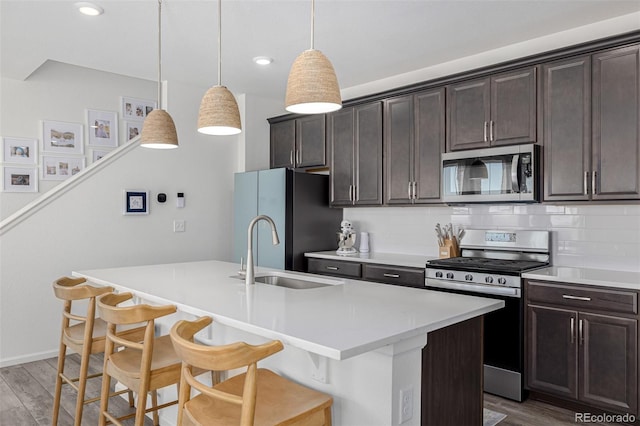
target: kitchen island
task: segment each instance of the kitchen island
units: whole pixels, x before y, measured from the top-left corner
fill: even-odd
[[[431,389],[434,395],[447,393],[424,385],[424,377],[437,379],[438,386],[448,386],[438,362],[448,363],[456,368],[454,362],[459,359],[461,368],[467,364],[466,359],[482,353],[482,315],[504,306],[502,301],[367,282],[258,268],[256,276],[285,274],[329,285],[307,289],[294,289],[259,283],[247,287],[237,276],[238,264],[215,261],[194,262],[76,271],[72,275],[84,277],[98,284],[114,286],[118,291],[132,291],[138,301],[156,304],[176,303],[179,312],[162,326],[162,334],[179,318],[207,315],[214,317],[214,324],[197,338],[207,343],[220,344],[242,340],[254,345],[276,338],[284,342],[285,350],[264,360],[260,365],[334,397],[333,420],[334,425],[417,425],[421,423],[421,407],[438,407],[424,397]],[[473,364],[468,374],[476,378],[474,386],[467,386],[471,398],[481,398],[477,424],[482,424],[482,362],[480,354],[480,363]],[[422,371],[424,347],[428,353],[430,333],[436,337],[440,349],[463,350],[464,354],[426,353],[425,357],[435,367],[433,371]],[[175,424],[175,414],[162,413],[162,424]],[[463,407],[452,405],[441,410],[460,411]],[[159,397],[168,401],[169,391]],[[455,330],[450,336],[446,330]]]

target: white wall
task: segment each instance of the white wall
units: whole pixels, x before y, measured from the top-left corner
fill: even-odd
[[[0,230],[0,366],[54,355],[58,342],[61,305],[53,295],[51,284],[54,279],[77,269],[208,259],[229,260],[231,247],[233,173],[236,169],[239,150],[237,137],[214,137],[202,135],[196,132],[197,114],[200,100],[206,89],[172,82],[169,86],[168,106],[177,128],[181,147],[175,150],[154,150],[138,147],[118,158],[36,212],[26,220]],[[24,82],[2,79],[2,135],[21,137],[37,137],[37,121],[42,118],[64,121],[84,122],[84,107],[118,111],[119,95],[154,99],[156,84],[62,64],[53,64]],[[123,189],[145,189],[151,192],[150,214],[146,216],[122,216],[122,193]],[[3,193],[1,199],[5,215],[34,199],[32,195]],[[173,219],[186,220],[186,233],[173,233]],[[186,208],[175,208],[176,192],[185,192]],[[165,192],[169,199],[164,205],[155,201],[158,192]],[[253,135],[258,140],[269,140],[267,135]]]

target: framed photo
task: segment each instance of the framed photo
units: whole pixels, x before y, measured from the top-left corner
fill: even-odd
[[[83,125],[78,123],[73,123],[50,121],[42,121],[43,134],[42,138],[43,152],[66,154],[83,154]]]
[[[3,166],[3,191],[8,192],[38,192],[38,184],[37,167],[23,167]]]
[[[142,129],[143,123],[141,122],[127,122],[126,125],[126,133],[127,141],[129,141],[140,135],[142,133]]]
[[[118,147],[118,128],[117,113],[115,112],[91,110],[87,110],[87,121],[89,145],[108,147]]]
[[[139,99],[126,97],[122,97],[122,115],[123,119],[128,120],[144,120],[149,113],[154,109],[157,108],[157,102],[152,100]]]
[[[22,138],[4,137],[2,140],[2,162],[36,165],[37,163],[37,139],[28,139]]]
[[[85,166],[85,157],[73,157],[51,156],[42,156],[42,180],[65,180],[83,170]]]
[[[99,160],[112,151],[110,150],[105,150],[93,149],[92,154],[92,162],[95,162]]]
[[[149,214],[149,191],[141,190],[123,190],[124,197],[123,214],[126,215],[144,215]]]

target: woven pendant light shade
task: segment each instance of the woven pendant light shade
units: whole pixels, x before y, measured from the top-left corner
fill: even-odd
[[[338,110],[342,107],[340,91],[336,75],[333,66],[327,57],[319,51],[314,49],[310,49],[303,52],[297,57],[292,66],[289,75],[286,92],[285,103],[286,110],[293,113],[310,114],[326,113]]]
[[[153,109],[147,116],[144,122],[140,140],[141,146],[150,148],[163,149],[170,149],[178,147],[178,139],[175,125],[173,120],[167,112],[161,109]]]
[[[210,88],[205,94],[202,99],[199,111],[198,122],[198,132],[210,135],[232,135],[240,133],[242,128],[239,110],[235,97],[225,86],[217,85]]]

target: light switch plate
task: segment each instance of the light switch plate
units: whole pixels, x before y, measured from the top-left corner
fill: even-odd
[[[173,224],[173,228],[174,232],[185,232],[185,221],[183,220],[174,220]]]

